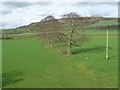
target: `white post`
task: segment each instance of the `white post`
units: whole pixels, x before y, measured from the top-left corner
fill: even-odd
[[[106,40],[106,60],[108,60],[108,31],[107,29]]]

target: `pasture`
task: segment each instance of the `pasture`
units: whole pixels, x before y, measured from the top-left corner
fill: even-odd
[[[24,38],[12,40],[3,40],[2,43],[2,58],[3,78],[2,76],[3,82],[3,87],[6,88],[117,88],[118,86],[118,32],[116,31],[109,31],[109,58],[110,58],[107,63],[105,57],[106,50],[105,52],[106,38],[106,31],[99,31],[101,30],[96,31],[92,30],[94,31],[87,31],[90,35],[91,40],[83,45],[82,47],[78,48],[72,48],[73,55],[69,56],[66,56],[64,52],[67,48],[63,45],[62,47],[60,43],[55,43],[53,47],[54,48],[48,48],[46,42],[42,40],[40,40],[36,38]]]

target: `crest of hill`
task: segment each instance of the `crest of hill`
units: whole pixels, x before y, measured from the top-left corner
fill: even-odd
[[[34,32],[34,31],[39,29],[43,26],[43,22],[52,21],[54,20],[55,21],[59,23],[65,22],[64,21],[64,19],[63,18],[59,19],[55,19],[54,17],[50,16],[47,17],[38,22],[34,22],[28,25],[21,26],[14,29],[6,30],[3,30],[3,33],[7,33],[5,32],[7,31],[8,34],[10,32],[11,34],[13,30],[14,34],[15,32],[19,33]],[[118,18],[114,18],[112,17],[108,18],[104,17],[98,17],[93,16],[89,17],[81,17],[84,21],[86,19],[90,20],[99,19],[99,22],[94,24],[93,26],[92,24],[92,28],[96,28],[105,29],[109,26],[113,28],[111,29],[117,29],[118,25]]]
[[[97,17],[94,16],[90,17],[80,17],[84,20],[86,20],[86,19],[90,20],[99,19],[99,20],[100,21],[92,26],[99,28],[97,27],[102,27],[102,26],[106,28],[106,26],[112,26],[113,24],[113,28],[118,25],[117,23],[118,19],[116,18],[111,18],[113,17],[109,18],[103,17]],[[37,28],[41,28],[43,24],[42,22],[45,21],[46,23],[47,20],[46,18],[46,20],[42,20],[39,22],[35,22],[30,24],[26,26],[21,27],[24,28],[28,28],[33,31],[34,31],[34,29]],[[53,17],[52,16],[53,19],[51,20],[55,20],[55,21],[60,23],[64,22],[64,19],[56,19]],[[21,28],[20,26],[19,28]],[[35,28],[33,29],[31,28]],[[49,21],[49,20],[48,19],[48,21]]]

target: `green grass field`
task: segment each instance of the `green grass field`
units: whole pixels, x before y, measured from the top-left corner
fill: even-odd
[[[118,25],[118,22],[115,20],[104,20],[106,21],[101,21],[92,25],[93,26],[97,27],[102,26],[114,25]]]
[[[58,45],[54,45],[54,47],[52,48],[47,48],[47,43],[41,40],[35,39],[37,38],[25,39],[24,38],[17,40],[3,40],[2,46],[3,72],[3,87],[8,88],[117,88],[118,86],[118,41],[117,32],[115,31],[110,31],[109,34],[109,57],[110,59],[106,63],[105,56],[105,49],[106,41],[105,39],[106,31],[89,31],[89,34],[91,34],[91,40],[83,45],[82,47],[78,48],[73,48],[72,50],[74,54],[71,56],[67,56],[62,52],[66,49],[63,45],[62,48]]]

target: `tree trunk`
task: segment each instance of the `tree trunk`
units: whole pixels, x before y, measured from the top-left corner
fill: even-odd
[[[67,55],[71,55],[72,54],[71,49],[71,44],[72,43],[68,42],[67,51]]]
[[[53,42],[54,41],[50,40],[50,48],[54,47],[53,46]]]

